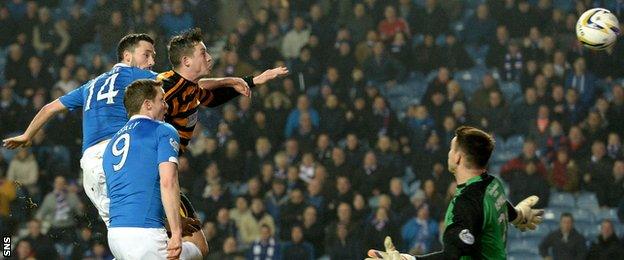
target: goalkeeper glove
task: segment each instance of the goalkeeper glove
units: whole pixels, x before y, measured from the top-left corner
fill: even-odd
[[[364,260],[384,259],[385,260],[415,260],[415,257],[408,254],[402,254],[396,250],[395,246],[394,246],[390,237],[386,235],[385,241],[384,239],[385,252],[377,250],[371,249],[367,252],[369,257]]]
[[[533,195],[525,199],[516,205],[514,208],[517,213],[517,217],[511,222],[515,227],[519,229],[523,232],[528,229],[535,230],[538,225],[542,222],[544,210],[542,209],[532,209],[533,206],[539,201],[539,197]]]

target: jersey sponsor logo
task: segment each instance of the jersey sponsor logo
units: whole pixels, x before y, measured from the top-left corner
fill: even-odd
[[[463,229],[459,234],[459,236],[460,240],[464,242],[466,244],[470,245],[474,244],[474,237],[470,232],[468,229]]]
[[[187,129],[188,127],[192,127],[196,125],[198,118],[198,111],[194,111],[196,112],[194,113],[188,117],[188,120],[186,125]]]
[[[172,146],[176,153],[179,152],[179,143],[175,140],[172,138],[170,138],[169,141],[170,145]]]

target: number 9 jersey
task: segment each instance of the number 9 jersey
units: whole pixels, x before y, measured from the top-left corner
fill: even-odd
[[[157,74],[151,71],[129,66],[122,63],[118,63],[109,71],[104,73],[80,87],[59,98],[61,103],[70,110],[74,110],[83,107],[83,144],[82,148],[83,152],[88,148],[104,140],[109,139],[122,127],[127,123],[128,117],[123,102],[124,93],[126,88],[134,81],[140,79],[155,79]]]
[[[159,163],[168,162],[177,163],[179,146],[179,137],[177,131],[168,123],[153,120],[145,116],[135,115],[114,135],[105,150],[103,158],[103,164],[110,203],[110,227],[163,228],[165,215],[161,199],[159,167]]]

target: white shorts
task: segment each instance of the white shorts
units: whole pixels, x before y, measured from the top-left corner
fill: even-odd
[[[109,224],[109,208],[110,200],[107,194],[106,181],[103,166],[103,157],[105,149],[110,140],[108,139],[92,146],[85,150],[81,159],[80,163],[83,173],[83,186],[86,194],[97,209],[102,219],[108,228]]]
[[[167,259],[167,244],[168,238],[164,228],[145,228],[121,227],[108,229],[108,240],[111,251],[116,259],[123,260],[128,259],[132,260],[137,259]],[[182,249],[180,259],[185,260],[197,260],[202,259],[201,252],[197,246],[191,242],[186,241],[182,243]]]

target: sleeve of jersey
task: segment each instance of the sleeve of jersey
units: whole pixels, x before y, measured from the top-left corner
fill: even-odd
[[[59,100],[65,107],[71,111],[75,110],[75,109],[83,107],[84,103],[83,92],[86,85],[84,85],[80,87],[75,89],[68,93],[60,97]]]
[[[178,157],[179,145],[180,141],[179,136],[176,130],[169,124],[165,124],[160,125],[157,130],[158,140],[158,152],[157,150],[158,158],[158,163],[169,162],[178,163]]]
[[[200,101],[204,106],[211,107],[216,107],[223,104],[240,95],[234,88],[230,87],[221,87],[223,88],[218,88],[210,91],[201,89]],[[253,76],[247,76],[242,79],[247,83],[250,88],[254,88],[256,86],[253,82]]]
[[[416,256],[416,259],[458,259],[462,256],[467,256],[475,253],[476,247],[476,241],[480,235],[483,219],[483,204],[475,198],[469,198],[469,196],[460,196],[457,199],[452,212],[453,215],[451,224],[447,226],[443,236],[444,247],[443,251],[433,253],[421,256]]]

